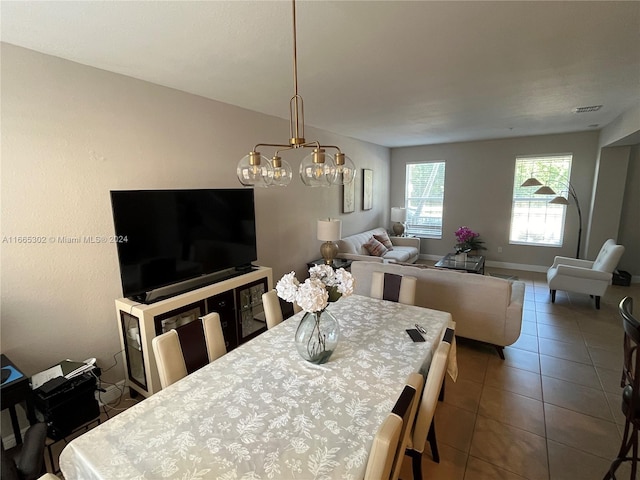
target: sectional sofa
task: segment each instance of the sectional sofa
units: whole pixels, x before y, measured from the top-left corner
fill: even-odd
[[[525,286],[523,282],[506,280],[499,278],[417,265],[402,265],[387,263],[356,261],[350,267],[355,280],[354,293],[368,296],[370,292],[372,272],[377,271],[417,277],[415,304],[421,306],[451,313],[456,325],[456,335],[494,345],[500,357],[504,359],[503,347],[514,343],[520,337]]]

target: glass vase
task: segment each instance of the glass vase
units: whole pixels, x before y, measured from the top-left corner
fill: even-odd
[[[306,360],[315,364],[322,364],[328,361],[337,346],[339,338],[339,325],[336,319],[327,309],[316,312],[306,312],[300,322],[295,335],[295,341],[296,347],[300,355]]]

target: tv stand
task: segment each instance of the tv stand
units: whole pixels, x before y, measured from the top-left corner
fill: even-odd
[[[263,293],[273,288],[272,268],[251,266],[250,270],[244,273],[233,268],[224,272],[221,276],[215,274],[213,279],[209,276],[207,285],[191,288],[187,291],[172,295],[167,298],[157,298],[151,303],[143,303],[130,298],[120,298],[115,301],[120,341],[125,354],[126,368],[125,378],[131,390],[147,397],[155,393],[161,389],[157,367],[151,344],[152,339],[164,332],[212,312],[219,312],[226,345],[228,351],[266,331],[266,322],[261,297]]]

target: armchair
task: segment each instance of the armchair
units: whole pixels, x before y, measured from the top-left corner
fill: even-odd
[[[624,246],[616,244],[613,239],[608,239],[603,245],[595,261],[577,259],[566,257],[556,256],[553,264],[547,272],[547,280],[551,295],[552,304],[555,300],[556,291],[560,290],[588,294],[595,298],[596,309],[600,309],[600,298],[606,291],[607,287],[611,284],[612,274],[624,252]]]

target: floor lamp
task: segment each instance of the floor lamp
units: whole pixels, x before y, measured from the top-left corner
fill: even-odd
[[[543,185],[541,182],[534,177],[529,177],[520,187],[540,186],[533,194],[550,195],[554,195],[556,196],[548,203],[562,205],[569,205],[569,200],[563,196],[559,195],[552,189],[548,186]],[[579,227],[576,257],[574,258],[580,258],[580,252],[582,228],[582,217],[580,205],[573,185],[567,181],[566,185],[568,193],[573,199],[577,209],[579,221]]]

